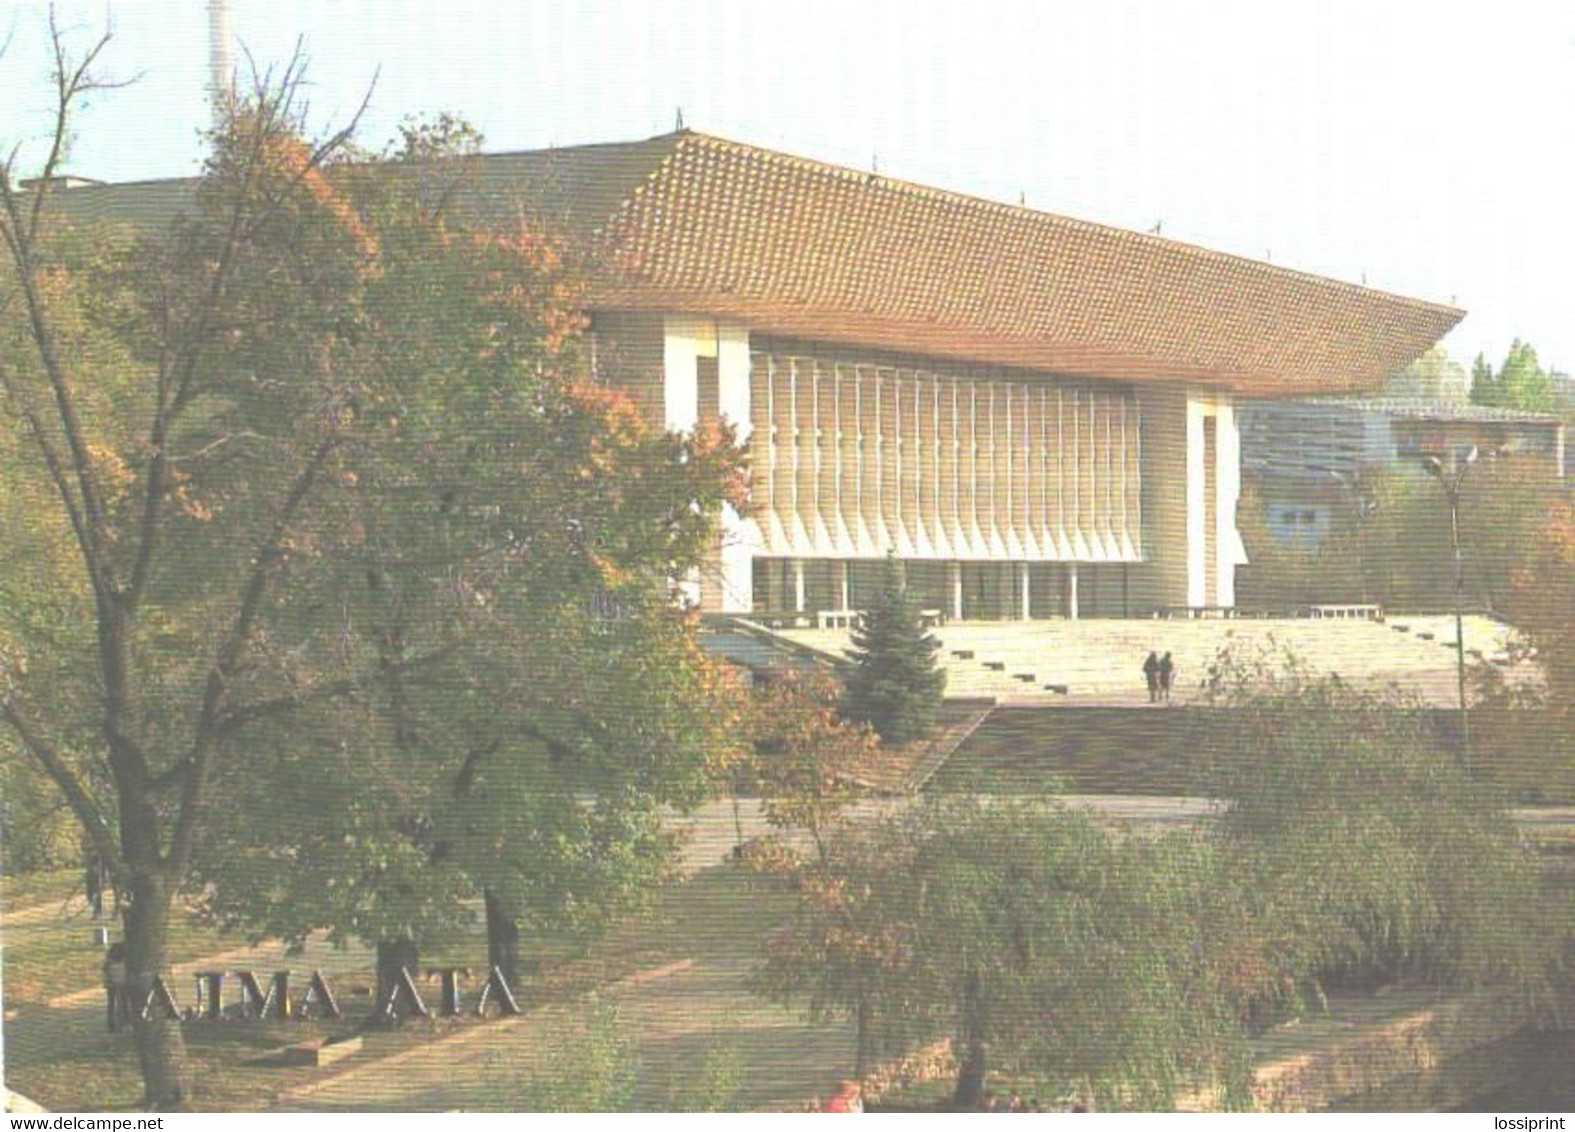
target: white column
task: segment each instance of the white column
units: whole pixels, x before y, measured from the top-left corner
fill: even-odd
[[[750,342],[747,328],[737,325],[719,324],[716,329],[720,413],[733,426],[739,445],[747,443],[753,434]],[[763,539],[758,525],[753,519],[740,516],[731,505],[724,505],[721,520],[722,545],[720,567],[721,607],[724,612],[746,613],[753,609],[753,559],[763,551]],[[770,473],[765,469],[760,469],[762,477]]]
[[[1240,442],[1234,406],[1228,394],[1222,392],[1216,395],[1216,468],[1215,475],[1216,497],[1216,585],[1215,604],[1231,608],[1235,603],[1235,572],[1237,566],[1246,564],[1247,556],[1235,521],[1240,493]]]
[[[962,563],[958,561],[948,562],[948,576],[950,583],[952,602],[952,609],[951,616],[953,620],[961,620],[963,616],[963,592]]]
[[[798,612],[805,611],[807,602],[806,593],[806,582],[805,559],[793,559],[792,564],[792,573],[794,585],[794,609]]]
[[[1026,621],[1031,619],[1031,595],[1030,564],[1022,561],[1018,565],[1020,600],[1020,619]]]
[[[710,340],[710,357],[715,348],[714,324],[699,320],[668,316],[664,324],[663,424],[668,431],[687,432],[695,428],[698,418],[698,382],[696,361],[704,341]],[[678,579],[677,586],[681,600],[686,606],[699,607],[702,599],[700,576],[695,572]]]
[[[840,605],[841,610],[847,610],[851,608],[850,597],[850,569],[849,562],[845,559],[838,562]]]
[[[1187,605],[1196,607],[1211,604],[1206,583],[1206,502],[1205,497],[1204,422],[1207,406],[1198,396],[1189,394],[1186,405],[1186,440],[1185,444],[1186,492],[1186,513]]]
[[[1070,619],[1079,619],[1079,578],[1078,565],[1075,561],[1067,564],[1067,614]]]

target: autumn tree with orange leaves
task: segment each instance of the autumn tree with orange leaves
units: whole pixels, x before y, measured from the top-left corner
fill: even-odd
[[[1486,769],[1524,801],[1568,803],[1575,800],[1575,507],[1560,500],[1549,506],[1545,522],[1524,547],[1508,594],[1502,604],[1504,616],[1515,628],[1508,667],[1480,665],[1477,672]]]
[[[730,749],[727,685],[696,647],[693,623],[667,600],[669,582],[699,561],[722,501],[737,488],[736,453],[726,433],[682,437],[648,428],[619,396],[592,384],[580,356],[576,272],[522,202],[475,202],[437,137],[417,130],[383,160],[352,150],[352,129],[308,141],[299,63],[259,80],[215,137],[203,174],[167,219],[120,231],[78,214],[57,184],[75,109],[92,92],[107,37],[76,58],[57,31],[56,126],[35,188],[23,190],[16,150],[0,166],[0,371],[9,489],[32,504],[4,510],[0,542],[38,553],[6,555],[0,634],[0,745],[45,776],[76,818],[85,847],[108,862],[121,892],[133,999],[144,999],[166,966],[174,910],[196,900],[214,917],[295,940],[316,929],[378,943],[396,963],[485,898],[495,963],[512,963],[521,927],[550,922],[588,930],[638,901],[667,870],[671,847],[657,812],[697,801]],[[196,1103],[178,1022],[154,1009],[134,1026],[147,1106],[172,1109]]]

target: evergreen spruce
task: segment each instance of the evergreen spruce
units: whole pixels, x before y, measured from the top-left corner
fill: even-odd
[[[888,557],[879,594],[868,606],[852,634],[854,668],[847,677],[845,715],[852,721],[869,723],[887,744],[901,744],[928,736],[935,727],[946,678],[936,662],[940,642],[924,630],[917,607],[908,594],[896,559]]]

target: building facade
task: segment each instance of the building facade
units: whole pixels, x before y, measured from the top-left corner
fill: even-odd
[[[1269,532],[1280,542],[1310,550],[1321,544],[1341,518],[1363,503],[1354,496],[1359,483],[1374,471],[1424,477],[1424,458],[1434,455],[1448,464],[1473,446],[1489,462],[1508,456],[1529,473],[1546,476],[1551,485],[1565,478],[1566,428],[1560,416],[1477,405],[1466,399],[1387,396],[1262,402],[1242,414],[1243,479],[1261,500]]]
[[[923,606],[951,618],[1126,616],[1164,607],[1230,607],[1243,551],[1235,520],[1240,488],[1239,408],[1257,398],[1367,392],[1412,361],[1457,322],[1463,312],[1167,240],[984,200],[684,131],[641,141],[465,158],[458,190],[479,213],[529,220],[558,237],[585,268],[594,379],[624,391],[654,426],[681,431],[725,421],[748,447],[753,506],[726,514],[712,566],[681,586],[702,610],[843,614],[862,605],[887,554],[898,557]],[[132,186],[83,186],[59,195],[82,215],[149,219],[180,207],[189,181]]]
[[[1421,353],[1458,320],[1462,312],[1152,237],[981,200],[683,131],[644,142],[512,156],[514,183],[531,182],[550,222],[597,249],[592,323],[600,379],[629,391],[653,422],[675,430],[724,419],[749,446],[753,510],[726,518],[714,569],[689,582],[691,598],[707,611],[840,614],[862,606],[888,553],[900,559],[920,605],[951,618],[1123,617],[1162,608],[1233,606],[1235,571],[1246,559],[1236,525],[1241,463],[1238,411],[1256,398],[1370,390]]]

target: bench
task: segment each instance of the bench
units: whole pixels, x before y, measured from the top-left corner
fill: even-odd
[[[821,610],[816,613],[817,627],[821,629],[852,629],[858,618],[862,616],[862,611],[842,609],[840,610]]]

